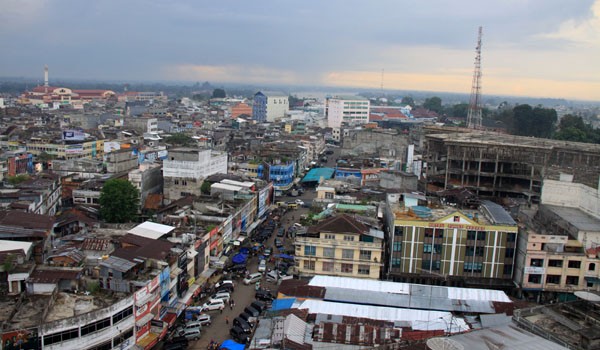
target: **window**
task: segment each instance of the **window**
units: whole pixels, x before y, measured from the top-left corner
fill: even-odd
[[[342,258],[345,259],[353,259],[354,257],[354,250],[348,249],[343,249],[342,252]]]
[[[355,236],[354,238],[354,236],[345,235],[344,237],[344,241],[354,241]]]
[[[335,240],[335,235],[333,234],[325,234],[324,239]]]
[[[366,260],[370,261],[371,259],[371,254],[372,252],[368,250],[360,250],[359,257],[360,260]]]
[[[477,256],[482,257],[484,254],[484,247],[466,247],[466,250],[465,255],[468,256]]]
[[[402,236],[403,234],[404,227],[395,227],[394,234],[396,236]]]
[[[433,253],[436,254],[441,254],[442,252],[442,245],[440,244],[434,244],[433,247]]]
[[[531,263],[530,266],[538,267],[542,267],[544,264],[544,260],[542,259],[531,259]]]
[[[432,251],[432,244],[424,244],[423,247],[423,253],[431,253]]]
[[[553,284],[560,284],[561,275],[547,275],[546,279],[546,283]]]
[[[393,242],[393,250],[394,252],[398,252],[402,251],[402,242]]]
[[[308,245],[304,247],[304,255],[307,256],[315,256],[316,254],[316,246],[308,246]]]
[[[484,247],[476,247],[475,251],[475,255],[481,257],[484,255]]]
[[[505,264],[503,270],[503,274],[506,275],[512,275],[512,271],[513,265],[511,264]]]
[[[463,270],[469,272],[475,272],[475,273],[483,271],[482,270],[482,263],[480,262],[466,262],[465,261]]]
[[[304,269],[309,270],[314,270],[315,268],[315,261],[311,260],[305,260],[303,263],[303,265]]]
[[[435,229],[434,237],[437,238],[443,238],[444,234],[443,236],[444,230],[442,229]]]
[[[506,258],[513,258],[514,256],[514,252],[515,252],[514,248],[506,248],[505,255]]]
[[[569,285],[578,285],[579,283],[579,277],[577,276],[567,276],[566,279],[566,284]]]
[[[334,263],[332,262],[322,262],[322,271],[331,272],[334,270]]]
[[[486,236],[486,232],[484,231],[477,231],[477,240],[485,240]]]
[[[107,341],[101,344],[87,349],[88,350],[111,350],[112,348],[112,344],[110,340]]]
[[[370,275],[370,266],[368,265],[358,265],[358,274],[363,275]]]
[[[548,265],[548,267],[557,267],[562,268],[563,264],[563,260],[550,259]]]
[[[434,229],[432,228],[426,228],[424,233],[425,237],[433,237],[433,235]]]
[[[341,266],[341,272],[344,273],[352,273],[353,271],[353,264],[348,264],[342,263]]]
[[[476,238],[476,232],[474,231],[467,231],[467,240],[475,240]]]
[[[133,313],[133,307],[129,307],[119,312],[112,316],[112,319],[113,325],[126,318],[132,315]]]
[[[474,254],[475,248],[471,246],[467,246],[465,252],[465,256],[473,256]]]
[[[426,260],[422,260],[422,265],[421,263],[422,267],[421,265],[422,270],[430,270],[431,266],[431,261],[428,259],[424,259]]]
[[[335,256],[335,248],[323,248],[323,257],[332,258],[336,257]]]
[[[110,318],[105,318],[105,319],[86,325],[81,327],[81,336],[84,336],[88,334],[96,332],[100,330],[108,327],[111,325]]]
[[[581,261],[568,261],[568,268],[572,268],[579,269],[581,266]]]
[[[536,284],[540,284],[541,282],[542,275],[538,274],[530,274],[528,277],[528,282],[531,283]]]
[[[118,336],[113,338],[113,346],[115,347],[120,344],[124,342],[125,340],[130,338],[133,337],[133,327],[132,327]]]
[[[507,242],[515,242],[516,238],[516,233],[508,233],[507,238]]]
[[[75,329],[72,329],[44,336],[43,340],[43,344],[45,345],[49,345],[77,338],[79,337],[79,332],[77,328],[73,328]]]
[[[590,263],[589,266],[588,270],[591,271],[595,271],[595,263]]]
[[[399,258],[392,258],[391,265],[393,267],[401,267],[401,259]]]

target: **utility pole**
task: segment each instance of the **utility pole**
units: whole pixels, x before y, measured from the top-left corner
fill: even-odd
[[[471,93],[467,119],[467,127],[473,129],[481,129],[482,123],[481,91],[481,57],[482,35],[482,26],[480,26],[478,32],[478,39],[476,49],[475,66],[473,76]]]

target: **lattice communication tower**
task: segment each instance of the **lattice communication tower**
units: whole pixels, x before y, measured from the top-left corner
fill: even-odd
[[[482,125],[481,89],[481,58],[482,36],[482,28],[480,25],[478,32],[478,39],[476,49],[475,65],[472,83],[472,87],[467,119],[467,128],[480,129]]]

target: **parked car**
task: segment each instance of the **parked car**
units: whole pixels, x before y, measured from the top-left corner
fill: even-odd
[[[272,253],[272,249],[270,248],[268,248],[264,250],[263,254],[265,257],[269,257]]]
[[[266,290],[260,290],[255,292],[255,297],[257,300],[266,301],[271,301],[276,298],[274,296],[270,291]]]
[[[209,298],[215,300],[219,299],[223,300],[224,303],[228,303],[231,297],[230,293],[226,292],[218,292],[216,293]]]
[[[202,305],[202,310],[205,311],[223,310],[225,308],[225,304],[223,300],[219,299],[212,299]]]
[[[230,334],[235,341],[239,343],[246,344],[250,341],[250,339],[247,333],[242,329],[239,327],[235,326],[231,328],[230,333]]]
[[[256,319],[260,316],[260,312],[258,310],[251,306],[247,306],[243,311]],[[252,322],[256,321],[251,319],[250,321]]]
[[[170,339],[165,342],[165,346],[162,348],[165,350],[174,350],[185,349],[189,346],[189,342],[187,338],[182,336],[178,336]]]
[[[236,265],[231,265],[225,268],[224,271],[228,273],[235,273],[244,272],[247,268],[248,267],[244,264],[234,264]]]
[[[253,308],[257,310],[261,313],[265,311],[267,307],[265,303],[260,301],[254,301],[249,305]]]
[[[178,328],[176,332],[177,336],[184,337],[189,340],[192,339],[192,340],[196,340],[200,339],[201,335],[201,328],[199,327],[193,327],[189,328]]]
[[[277,238],[275,240],[275,244],[278,248],[279,247],[283,246],[283,243],[281,239]]]
[[[252,325],[254,324],[250,322],[252,321],[253,323],[254,319],[252,316],[245,312],[243,312],[239,314],[239,317],[243,319],[250,324]]]
[[[229,287],[233,290],[235,286],[234,282],[231,280],[224,280],[219,282],[215,285],[215,289],[219,289],[224,286],[231,286]]]
[[[261,272],[265,272],[267,268],[266,261],[265,259],[261,259],[258,266],[258,271]]]
[[[303,201],[300,199],[296,199],[294,202],[300,206],[304,206],[305,205],[304,201]]]
[[[266,278],[267,282],[277,282],[279,279],[279,274],[278,270],[271,270],[273,271],[269,271],[266,275]]]
[[[194,321],[190,321],[193,322],[199,322],[203,327],[206,326],[210,326],[212,322],[211,317],[210,315],[206,314],[201,314],[197,316]]]
[[[251,333],[252,329],[251,325],[245,320],[242,318],[238,316],[239,317],[234,318],[233,323],[232,321],[233,326],[236,326],[240,328],[245,332],[247,333]]]
[[[245,285],[249,285],[253,283],[255,283],[261,280],[262,276],[262,273],[252,273],[243,280],[243,282]]]
[[[285,228],[281,227],[282,228],[279,228],[277,235],[277,237],[284,237],[285,233]]]

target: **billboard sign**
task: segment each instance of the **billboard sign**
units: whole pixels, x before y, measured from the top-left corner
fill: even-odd
[[[63,140],[72,141],[81,141],[85,140],[85,135],[86,134],[81,131],[77,130],[63,130],[62,134],[62,138]]]

